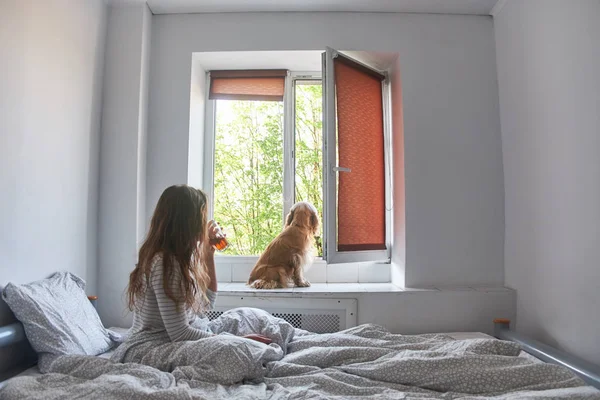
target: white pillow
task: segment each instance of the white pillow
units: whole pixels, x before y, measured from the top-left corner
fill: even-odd
[[[46,279],[27,284],[17,285],[10,283],[5,287],[2,294],[4,299],[19,321],[23,324],[26,336],[39,357],[38,365],[41,372],[45,373],[54,359],[59,356],[68,354],[89,355],[97,355],[108,351],[114,344],[107,330],[103,326],[97,313],[85,294],[85,281],[73,274],[66,272],[58,272]]]

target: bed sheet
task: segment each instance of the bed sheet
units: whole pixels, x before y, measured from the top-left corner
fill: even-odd
[[[457,340],[476,339],[494,339],[494,337],[480,332],[450,332],[445,334]],[[524,351],[520,351],[519,357],[527,359],[533,362],[539,363],[543,363],[543,361],[532,355]]]
[[[493,339],[493,337],[487,334],[479,332],[452,332],[448,333],[441,333],[451,337],[457,340],[478,339]],[[34,366],[15,376],[34,376],[41,375],[37,366]],[[542,361],[531,355],[523,351],[519,356],[530,359],[536,362],[542,362]],[[97,356],[101,358],[110,359],[113,353],[114,353],[114,349]],[[124,328],[113,327],[109,329],[124,335],[128,329]],[[0,390],[3,386],[5,382],[0,382]]]
[[[41,374],[37,365],[36,365],[27,369],[15,376],[15,377],[28,376],[37,376],[41,375]],[[108,351],[97,356],[98,357],[106,359],[110,359],[115,350],[116,349],[112,349]],[[109,329],[122,335],[126,333],[129,330],[126,328],[114,327],[116,328],[109,328]],[[4,387],[7,381],[2,381],[0,384],[0,390]]]
[[[28,376],[37,376],[41,375],[37,365],[34,366],[27,369],[15,376],[15,377]],[[97,357],[106,359],[110,359],[110,358],[114,352],[114,349],[113,349],[106,352],[104,353],[97,356]],[[8,380],[6,381],[0,382],[0,389],[2,389],[5,385]]]

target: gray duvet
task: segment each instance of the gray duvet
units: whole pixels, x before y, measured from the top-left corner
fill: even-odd
[[[226,313],[216,320],[209,323],[209,328],[220,335],[198,341],[170,342],[163,334],[148,332],[129,338],[115,352],[111,360],[88,356],[61,356],[51,364],[49,374],[33,377],[20,377],[10,380],[0,394],[0,399],[279,399],[485,399],[600,399],[600,392],[588,386],[566,369],[555,365],[534,362],[517,356],[520,350],[517,344],[490,339],[455,340],[443,335],[394,335],[378,325],[364,325],[333,334],[312,334],[294,328],[286,322],[255,309],[238,309]],[[249,333],[262,333],[274,339],[274,344],[266,345],[236,336]]]

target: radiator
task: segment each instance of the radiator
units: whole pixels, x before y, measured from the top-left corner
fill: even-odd
[[[214,309],[206,313],[210,320],[218,317],[227,310],[239,307],[251,307],[263,309],[276,317],[282,318],[295,327],[316,333],[330,333],[356,326],[357,320],[357,299],[323,299],[288,297],[274,297],[220,296]]]

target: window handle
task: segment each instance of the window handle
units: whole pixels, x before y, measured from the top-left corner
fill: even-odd
[[[332,167],[333,171],[342,172],[351,172],[351,170],[350,168],[342,167]]]

